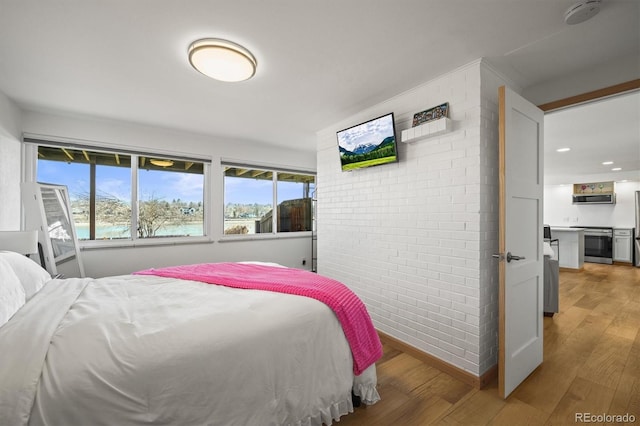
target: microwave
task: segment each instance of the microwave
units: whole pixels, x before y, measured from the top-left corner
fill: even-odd
[[[607,194],[574,194],[572,197],[572,204],[615,204],[615,193],[609,193]]]

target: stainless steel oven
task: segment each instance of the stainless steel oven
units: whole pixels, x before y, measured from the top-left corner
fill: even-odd
[[[609,264],[613,264],[613,228],[603,227],[584,227],[584,247],[585,245],[584,261],[588,262]]]

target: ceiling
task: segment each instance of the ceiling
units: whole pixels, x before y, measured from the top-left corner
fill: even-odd
[[[24,109],[87,115],[283,146],[314,153],[317,146],[315,133],[359,111],[480,58],[485,58],[498,69],[506,69],[514,82],[524,88],[576,73],[640,51],[640,3],[636,0],[603,0],[600,13],[590,20],[572,27],[564,23],[563,14],[575,0],[326,0],[313,2],[297,0],[249,1],[189,0],[185,2],[170,0],[54,0],[0,0],[0,90]],[[210,37],[229,39],[248,48],[259,61],[255,78],[242,83],[223,83],[208,79],[191,68],[187,60],[187,48],[193,40]]]
[[[640,181],[640,91],[633,91],[551,112],[545,114],[544,127],[544,150],[545,184],[566,184],[611,181]],[[561,148],[571,148],[566,152],[556,152]],[[601,164],[609,161],[613,164]],[[622,170],[611,170],[618,167]]]

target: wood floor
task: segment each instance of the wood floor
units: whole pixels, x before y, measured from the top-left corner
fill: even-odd
[[[552,317],[544,317],[544,362],[529,378],[505,400],[498,396],[497,380],[484,390],[477,390],[402,352],[395,350],[383,341],[385,354],[377,364],[378,388],[382,400],[373,406],[357,408],[354,413],[342,418],[338,425],[394,426],[401,425],[557,425],[576,424],[576,413],[589,413],[593,415],[635,415],[635,425],[640,423],[640,269],[627,266],[587,264],[582,272],[560,272],[560,312]]]

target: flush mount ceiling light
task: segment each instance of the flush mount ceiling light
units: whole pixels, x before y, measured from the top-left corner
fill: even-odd
[[[161,159],[151,159],[149,160],[151,164],[161,167],[168,167],[173,165],[175,163],[171,160]]]
[[[564,19],[568,25],[572,25],[580,23],[585,21],[591,18],[597,14],[600,10],[600,6],[601,0],[584,0],[574,4],[565,12]]]
[[[555,151],[559,152],[566,152],[570,151],[570,148],[560,148]]]
[[[255,74],[257,62],[254,56],[245,48],[235,43],[226,40],[209,38],[195,41],[191,44],[188,50],[189,61],[196,70],[207,76],[217,80],[228,82],[235,82],[247,80]]]

